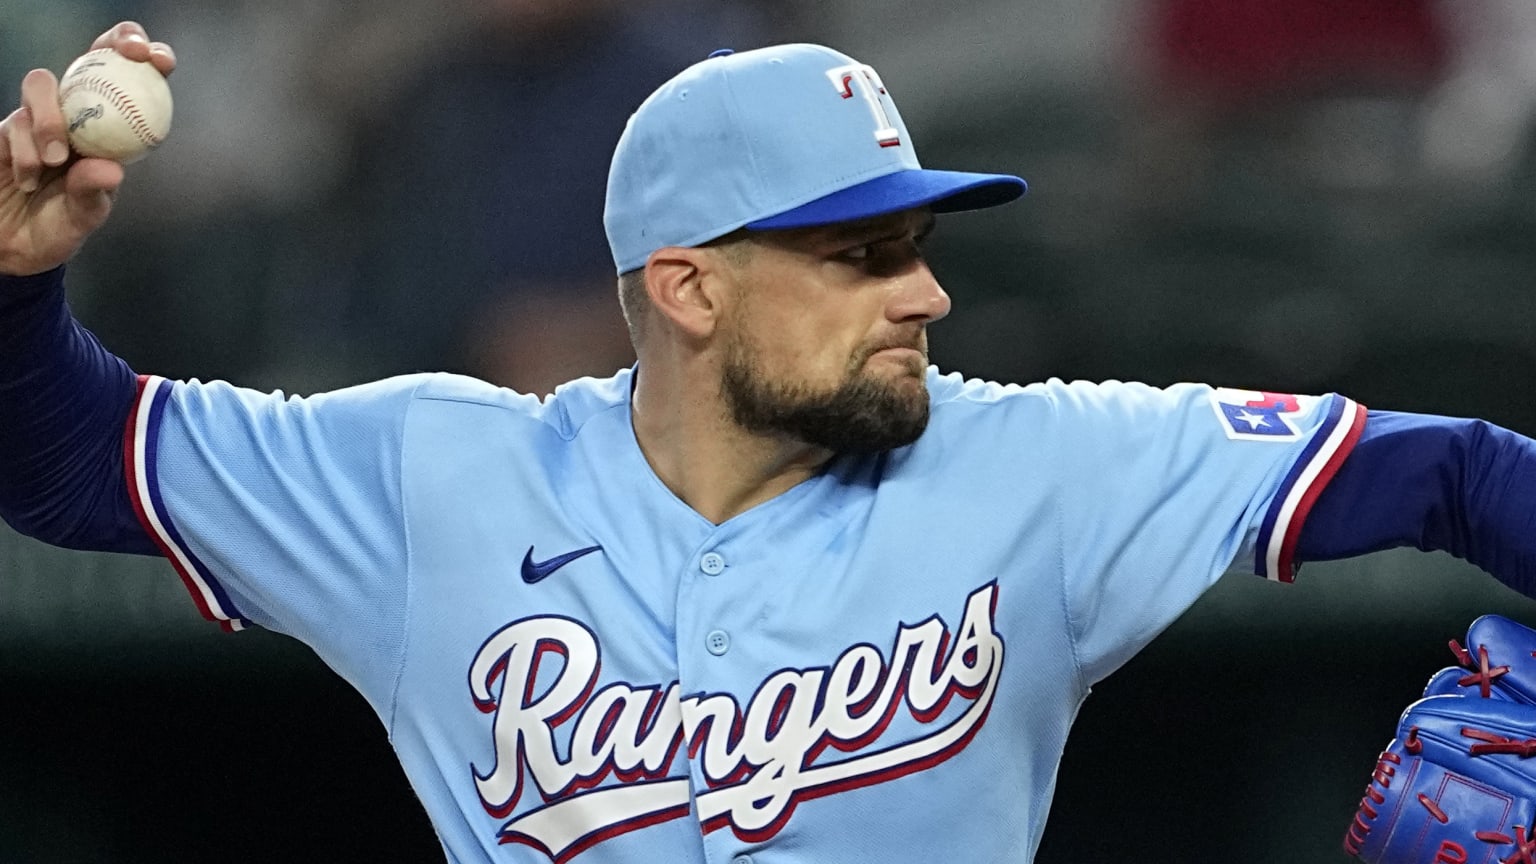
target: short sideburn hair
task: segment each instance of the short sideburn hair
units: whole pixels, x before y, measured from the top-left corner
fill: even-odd
[[[648,314],[650,305],[645,282],[645,268],[641,267],[619,275],[618,280],[618,299],[632,345],[637,351],[641,342],[643,330],[643,320]]]

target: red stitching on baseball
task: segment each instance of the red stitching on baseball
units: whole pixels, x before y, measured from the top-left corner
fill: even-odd
[[[109,99],[116,108],[125,115],[132,130],[139,139],[149,147],[157,147],[163,139],[154,133],[136,105],[131,99],[110,81],[96,76],[71,80],[61,94],[61,101],[75,90],[81,88]]]
[[[157,146],[161,139],[153,133],[145,119],[131,99],[111,82],[105,79],[92,77],[79,79],[66,88],[66,94],[79,87],[84,87],[89,91],[108,98],[119,111],[123,112],[137,136],[149,146]]]

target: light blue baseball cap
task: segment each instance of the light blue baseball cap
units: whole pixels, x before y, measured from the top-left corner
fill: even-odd
[[[875,70],[831,48],[809,44],[789,44],[741,52],[720,51],[683,71],[651,94],[631,116],[616,147],[608,179],[604,224],[618,273],[643,267],[652,252],[666,246],[694,247],[739,229],[783,229],[850,221],[927,205],[937,213],[979,209],[1009,202],[1026,192],[1025,181],[1013,176],[922,169],[906,127]]]

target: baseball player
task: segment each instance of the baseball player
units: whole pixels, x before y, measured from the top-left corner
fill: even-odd
[[[20,531],[63,546],[166,556],[206,618],[229,631],[257,625],[301,638],[373,705],[452,862],[1029,862],[1038,846],[1068,728],[1088,690],[1156,636],[1232,565],[1287,582],[1301,562],[1408,544],[1458,553],[1529,593],[1535,552],[1536,444],[1480,421],[1369,411],[1349,398],[1112,382],[1003,385],[942,373],[927,365],[925,328],[951,308],[921,252],[937,214],[1004,204],[1026,191],[1018,177],[922,169],[888,88],[873,68],[823,46],[785,45],[712,56],[682,71],[638,107],[615,145],[604,220],[639,363],[603,380],[574,380],[543,401],[454,375],[412,375],[306,398],[137,374],[72,320],[64,302],[64,262],[106,218],[123,172],[114,163],[68,157],[51,74],[29,73],[20,105],[0,126],[0,514]],[[171,71],[172,53],[126,22],[96,43]]]

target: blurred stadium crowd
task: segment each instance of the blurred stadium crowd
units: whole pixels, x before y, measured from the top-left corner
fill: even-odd
[[[605,375],[630,361],[600,219],[609,154],[630,110],[657,84],[714,49],[791,41],[825,42],[877,67],[901,107],[926,166],[1019,173],[1032,187],[1024,201],[982,217],[947,217],[931,244],[934,268],[955,299],[955,313],[933,329],[934,361],[972,375],[1023,382],[1047,377],[1194,380],[1256,389],[1345,392],[1373,407],[1479,416],[1536,435],[1536,187],[1536,4],[1526,0],[767,0],[378,0],[361,6],[331,0],[6,0],[0,7],[0,81],[15,82],[33,65],[60,70],[110,23],[132,17],[178,50],[175,129],[162,149],[132,169],[113,222],[70,267],[76,314],[138,370],[307,393],[419,369],[451,369],[540,394],[574,375]],[[58,712],[75,693],[36,685],[27,664],[86,621],[100,643],[201,624],[160,564],[47,552],[0,528],[0,678]],[[0,860],[27,860],[39,836],[43,811],[72,826],[64,786],[38,787],[58,752],[25,761],[39,721],[11,711],[11,731],[0,731],[0,779]],[[1127,710],[1153,710],[1154,691],[1185,675],[1187,655],[1155,654],[1125,688]],[[1360,780],[1407,696],[1392,690],[1347,749]],[[1339,605],[1302,596],[1275,618],[1240,597],[1221,608],[1265,621],[1273,638],[1303,609],[1320,621]],[[1041,861],[1093,860],[1070,813],[1054,819]],[[1103,789],[1071,785],[1090,763],[1068,751],[1063,799],[1100,799]],[[1323,834],[1340,835],[1354,803],[1321,797]],[[1274,840],[1274,860],[1325,860]],[[1143,848],[1137,861],[1218,860],[1170,850],[1165,859]],[[7,820],[19,811],[28,833],[7,847]],[[1141,724],[1202,722],[1156,709]],[[281,698],[283,687],[257,684],[245,699]],[[299,660],[269,647],[273,668]],[[1271,767],[1295,762],[1295,754],[1270,752]],[[1408,681],[1433,670],[1404,663]],[[362,761],[390,759],[381,742]]]

